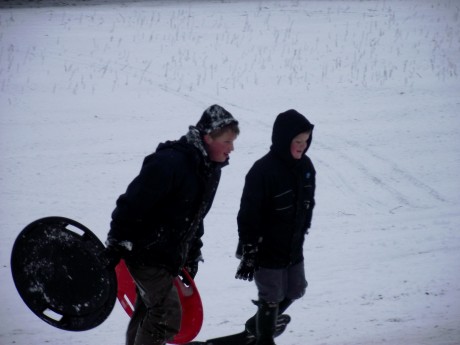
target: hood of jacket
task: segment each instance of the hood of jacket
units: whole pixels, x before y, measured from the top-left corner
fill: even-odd
[[[292,139],[301,133],[311,131],[311,134],[304,153],[309,149],[312,139],[314,125],[310,123],[306,117],[295,110],[291,109],[278,115],[273,126],[271,151],[283,159],[293,163],[296,161],[292,156],[290,150]]]

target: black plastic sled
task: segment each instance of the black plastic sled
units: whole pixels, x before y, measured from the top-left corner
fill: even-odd
[[[94,328],[106,320],[113,309],[117,294],[117,281],[114,269],[108,269],[102,260],[100,255],[105,248],[101,241],[87,228],[74,220],[62,217],[47,217],[35,221],[28,225],[18,236],[14,244],[11,257],[11,267],[13,279],[20,296],[28,307],[41,319],[55,327],[71,331],[82,331]]]
[[[255,336],[246,331],[242,331],[242,332],[220,337],[206,340],[207,341],[192,341],[184,345],[255,345],[256,341]],[[283,314],[278,316],[274,337],[278,337],[285,331],[287,326],[291,320],[290,316],[286,314]]]

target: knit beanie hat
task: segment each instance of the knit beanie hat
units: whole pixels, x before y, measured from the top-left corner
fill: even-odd
[[[226,110],[222,107],[218,105],[212,105],[205,110],[202,115],[196,126],[197,129],[203,134],[208,134],[215,130],[219,129],[225,126],[233,123],[237,125],[238,121]]]

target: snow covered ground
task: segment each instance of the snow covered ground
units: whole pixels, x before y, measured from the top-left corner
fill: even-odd
[[[460,20],[460,4],[455,0],[319,1],[32,1],[2,2],[0,7],[0,345],[59,344],[123,344],[128,317],[119,305],[101,326],[86,332],[68,332],[53,328],[36,317],[20,299],[11,277],[10,256],[15,237],[26,225],[37,218],[54,215],[70,217],[90,227],[103,241],[115,201],[138,171],[143,157],[155,149],[159,142],[180,137],[208,105],[219,103],[240,120],[242,130],[229,166],[225,168],[214,206],[207,218],[203,264],[197,278],[206,314],[199,340],[239,331],[244,320],[256,310],[249,300],[256,297],[254,284],[235,280],[236,215],[246,170],[269,148],[272,123],[277,114],[292,107],[305,114],[316,125],[310,155],[317,167],[317,207],[305,250],[309,287],[306,295],[288,310],[294,319],[285,334],[276,341],[281,345],[383,345],[460,345]]]

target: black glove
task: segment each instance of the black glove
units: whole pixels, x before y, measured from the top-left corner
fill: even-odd
[[[187,260],[187,261],[184,267],[187,271],[191,277],[193,279],[194,279],[198,271],[198,266],[200,261],[203,262],[204,262],[201,252],[196,258]]]
[[[245,280],[252,281],[254,277],[254,273],[257,269],[257,253],[258,249],[256,245],[250,244],[244,244],[243,247],[243,254],[235,276],[236,279],[240,279]]]
[[[107,247],[105,249],[102,253],[102,260],[105,266],[110,269],[114,269],[120,261],[122,257],[126,256],[126,253],[132,250],[132,243],[128,241],[120,241],[112,237],[109,237],[106,242]]]
[[[122,256],[121,251],[116,247],[110,246],[106,248],[105,248],[103,252],[102,253],[102,259],[104,266],[111,270],[115,268],[121,260]]]

